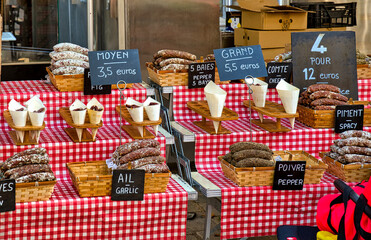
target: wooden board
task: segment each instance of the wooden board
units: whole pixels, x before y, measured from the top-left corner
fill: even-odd
[[[135,122],[132,118],[129,112],[126,107],[127,106],[121,106],[121,112],[120,110],[120,106],[116,106],[116,112],[120,114],[127,122],[134,126],[149,126],[158,125],[162,123],[162,121],[161,116],[158,121],[150,121],[145,110],[144,109],[143,122]]]
[[[187,107],[193,111],[199,114],[203,117],[214,121],[223,121],[234,120],[238,120],[238,114],[234,111],[225,107],[223,108],[222,115],[221,117],[212,117],[206,100],[202,101],[191,101],[187,102]]]
[[[129,125],[123,125],[122,128],[125,131],[134,139],[152,139],[156,137],[155,135],[154,135],[143,126],[143,138],[140,134],[139,129],[138,131],[137,127]]]
[[[209,121],[196,121],[192,123],[204,130],[210,134],[230,134],[231,132],[231,131],[223,127],[221,121],[219,124],[219,128],[217,133],[214,128],[213,122]]]
[[[44,121],[42,126],[32,126],[32,125],[29,119],[27,121],[25,126],[23,127],[18,127],[15,125],[14,125],[12,117],[8,109],[3,112],[3,115],[8,125],[13,129],[20,131],[36,131],[43,130],[45,127],[45,123]]]
[[[252,101],[251,105],[252,109],[257,111],[258,112],[270,117],[281,118],[290,118],[299,117],[299,113],[292,114],[286,113],[284,108],[283,105],[274,102],[266,101],[265,106],[266,107],[256,107],[253,101]],[[250,106],[250,100],[245,100],[243,101],[244,107],[245,105],[248,109]]]
[[[72,116],[68,107],[62,107],[58,109],[61,116],[67,123],[69,125],[72,127],[77,128],[98,128],[102,127],[103,124],[102,119],[99,124],[91,124],[90,121],[88,113],[86,113],[85,122],[83,125],[80,125],[74,124],[72,117]]]
[[[80,142],[75,128],[65,128],[64,130],[71,139],[73,142],[78,143]],[[85,129],[83,129],[82,137],[81,142],[95,142],[96,139],[92,137],[91,133]]]
[[[24,141],[22,142],[18,140],[17,136],[16,131],[12,130],[14,131],[9,131],[9,134],[14,144],[18,146],[29,145],[35,145],[40,144],[34,139],[30,138],[30,131],[25,131],[24,136]]]
[[[291,131],[291,129],[283,126],[283,124],[282,126],[278,120],[278,122],[268,119],[263,119],[263,122],[257,119],[251,119],[252,123],[270,132],[287,132]]]

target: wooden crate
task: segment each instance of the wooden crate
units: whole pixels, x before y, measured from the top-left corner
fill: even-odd
[[[164,71],[155,69],[152,62],[147,62],[146,64],[148,73],[151,80],[161,86],[188,86],[188,70],[175,70],[177,71],[168,70]],[[215,83],[218,84],[227,84],[231,81],[220,81],[219,73],[218,72],[216,68],[215,71]]]
[[[16,202],[19,203],[24,202],[45,201],[49,200],[53,192],[56,181],[46,181],[44,182],[38,182],[20,183],[16,183]]]
[[[319,153],[322,158],[323,162],[327,164],[328,165],[328,169],[326,171],[339,178],[347,182],[360,182],[363,180],[367,180],[370,178],[371,174],[371,164],[343,164],[337,161],[330,157],[329,157],[327,153]]]
[[[54,75],[50,69],[51,68],[47,67],[46,70],[48,73],[50,80],[55,87],[61,92],[84,91],[84,74],[66,75]],[[126,85],[126,88],[130,88],[134,85],[132,83]],[[113,83],[112,88],[113,89],[117,89],[117,85]],[[121,88],[125,87],[125,84],[120,84],[119,87]]]
[[[304,106],[298,104],[297,111],[299,114],[299,118],[298,116],[297,120],[304,124],[313,128],[334,128],[335,124],[335,110],[314,110]],[[371,126],[371,109],[369,108],[365,108],[364,111],[364,121],[363,125],[366,126]],[[369,103],[361,101],[354,101],[353,104],[366,104],[368,105]]]
[[[357,65],[357,79],[371,79],[371,66],[366,64],[364,65]]]
[[[111,195],[112,177],[110,170],[107,166],[105,161],[90,161],[88,162],[74,162],[66,164],[68,170],[74,186],[78,192],[81,197],[106,196]],[[146,173],[145,178],[144,193],[158,193],[165,192],[171,175],[170,171],[167,173]]]
[[[238,168],[223,160],[221,156],[217,157],[221,163],[222,170],[225,176],[241,187],[252,186],[272,186],[273,184],[274,171],[275,167],[256,167]],[[304,151],[296,150],[291,151],[274,151],[274,157],[279,156],[286,161],[306,161],[306,169],[304,181],[304,184],[313,184],[320,183],[323,174],[327,168],[327,165],[320,160],[316,158]]]

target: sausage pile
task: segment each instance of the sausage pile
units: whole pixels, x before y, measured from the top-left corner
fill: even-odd
[[[176,50],[159,50],[158,52],[154,54],[154,58],[153,63],[154,67],[159,70],[181,70],[188,69],[188,65],[191,63],[194,63],[197,58],[196,56],[190,53],[182,51]]]
[[[369,132],[357,130],[350,130],[340,134],[341,139],[335,140],[333,145],[330,146],[331,151],[329,154],[330,157],[344,164],[349,164],[354,163],[358,164],[363,163],[371,163],[371,133]]]
[[[83,74],[85,68],[89,68],[88,49],[75,44],[69,43],[59,43],[52,48],[55,51],[48,53],[51,58],[51,69],[54,75],[64,75]]]
[[[230,152],[223,156],[223,159],[231,164],[236,167],[269,167],[274,166],[274,162],[272,159],[273,153],[268,146],[260,143],[250,142],[239,142],[229,146]]]
[[[306,91],[302,92],[299,99],[299,104],[306,106],[315,110],[334,110],[337,105],[348,105],[348,98],[340,93],[340,88],[333,85],[327,84],[315,84],[308,87]]]
[[[112,156],[113,162],[119,167],[116,169],[143,169],[147,173],[165,173],[169,171],[168,167],[165,162],[165,158],[161,156],[160,145],[158,141],[151,139],[145,139],[141,140],[136,140],[125,144],[118,147],[115,151]]]
[[[33,149],[28,149],[22,152],[17,153],[11,157],[1,164],[1,171],[4,179],[15,179],[16,183],[36,182],[48,181],[52,181],[56,180],[56,179],[49,165],[49,157],[47,153],[45,148],[31,148]]]

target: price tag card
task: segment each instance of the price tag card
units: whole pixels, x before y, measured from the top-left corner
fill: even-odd
[[[85,69],[84,74],[84,95],[96,95],[111,94],[111,85],[91,85],[90,70],[91,69]]]
[[[260,44],[251,46],[246,46],[229,48],[219,49],[215,49],[214,53],[220,79],[222,81],[245,79],[246,76],[250,75],[254,77],[267,77],[267,72]]]
[[[130,49],[128,50],[118,50],[96,51],[91,51],[88,53],[89,57],[89,61],[91,74],[91,79],[92,85],[108,85],[117,84],[118,81],[122,80],[128,83],[138,83],[142,81],[141,76],[139,57],[138,49]]]
[[[215,62],[205,62],[201,63],[195,63],[189,64],[188,73],[188,87],[189,89],[194,88],[202,88],[206,86],[210,81],[215,81]]]
[[[267,69],[268,75],[266,79],[266,81],[268,84],[268,88],[276,88],[277,84],[282,80],[283,80],[289,83],[291,78],[292,70],[292,63],[290,62],[270,62],[268,63],[267,64]]]
[[[306,161],[277,161],[275,167],[273,187],[273,190],[303,190],[305,171],[306,165]]]
[[[144,194],[144,188],[145,170],[113,170],[112,182],[111,201],[124,201],[143,200]]]
[[[364,110],[364,105],[339,105],[341,106],[336,106],[335,113],[335,133],[339,133],[350,130],[363,130]]]
[[[291,33],[292,49],[293,75],[293,84],[303,91],[310,85],[318,83],[329,84],[337,86],[341,89],[341,93],[349,98],[358,99],[357,67],[356,62],[356,52],[355,33],[351,31],[334,31],[330,32],[297,32]]]
[[[14,179],[10,179],[8,180],[4,180],[0,181],[0,212],[4,212],[13,211],[17,208],[14,207],[16,206],[15,193],[15,187],[16,189],[15,181]]]

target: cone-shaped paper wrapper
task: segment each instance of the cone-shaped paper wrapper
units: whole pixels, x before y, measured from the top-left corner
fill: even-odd
[[[299,97],[299,88],[287,83],[286,81],[282,80],[277,84],[276,88],[279,96],[283,104],[285,111],[290,114],[295,114],[297,110],[298,101]]]
[[[142,126],[138,126],[137,128],[142,138],[144,135],[144,127]]]
[[[214,128],[216,133],[218,133],[218,131],[220,123],[219,121],[213,121]]]
[[[145,110],[150,121],[158,121],[160,116],[160,110],[161,106],[159,102],[155,100],[150,97],[149,96],[143,104]],[[150,105],[151,104],[153,105]]]
[[[13,123],[18,127],[23,127],[26,125],[27,117],[27,109],[15,100],[13,98],[9,103],[8,108],[13,120]],[[23,111],[15,111],[21,109],[22,109],[23,107]],[[23,143],[23,140],[22,141]]]
[[[135,122],[143,122],[143,107],[142,103],[138,102],[131,98],[128,98],[125,104],[132,118]],[[131,108],[133,107],[128,107],[128,105],[134,105],[139,107]]]
[[[94,98],[90,100],[87,105],[89,118],[90,119],[90,123],[95,124],[99,124],[101,120],[104,110],[104,108],[102,104],[98,102],[96,98]],[[100,111],[92,110],[91,108],[94,106],[97,106],[98,109],[103,109]]]
[[[221,117],[225,101],[227,95],[226,91],[225,91],[218,86],[212,81],[211,81],[205,86],[204,91],[211,115],[213,117]]]
[[[16,131],[16,134],[18,139],[22,144],[24,140],[24,136],[25,132],[23,131]]]
[[[34,96],[29,99],[29,100],[24,103],[25,107],[28,108],[28,106],[32,103],[36,103],[34,102],[44,105],[43,103],[37,95]]]
[[[82,139],[82,137],[83,129],[79,128],[75,128],[76,130],[77,135],[79,140],[80,143]]]
[[[69,108],[74,124],[81,125],[82,125],[85,123],[86,109],[87,108],[85,104],[80,101],[81,100],[76,99],[75,101]],[[83,109],[85,110],[77,111],[73,111],[76,109]]]
[[[32,125],[35,126],[42,126],[43,124],[44,119],[46,111],[46,108],[41,101],[37,98],[38,99],[30,99],[28,102],[28,112],[31,122]]]
[[[261,122],[263,123],[263,118],[264,120],[263,115],[263,114],[259,112],[258,111],[258,115]]]
[[[92,139],[94,140],[96,136],[98,129],[99,128],[93,128],[92,130],[91,128]]]
[[[250,86],[252,90],[253,91],[252,96],[255,106],[260,107],[265,107],[266,95],[268,87],[268,85],[267,83],[256,78],[254,78],[254,84],[251,84]]]
[[[158,129],[159,125],[153,125],[152,127],[155,133],[155,135],[156,137],[158,133]]]
[[[289,118],[289,119],[292,129],[294,129],[295,119],[296,118]]]

